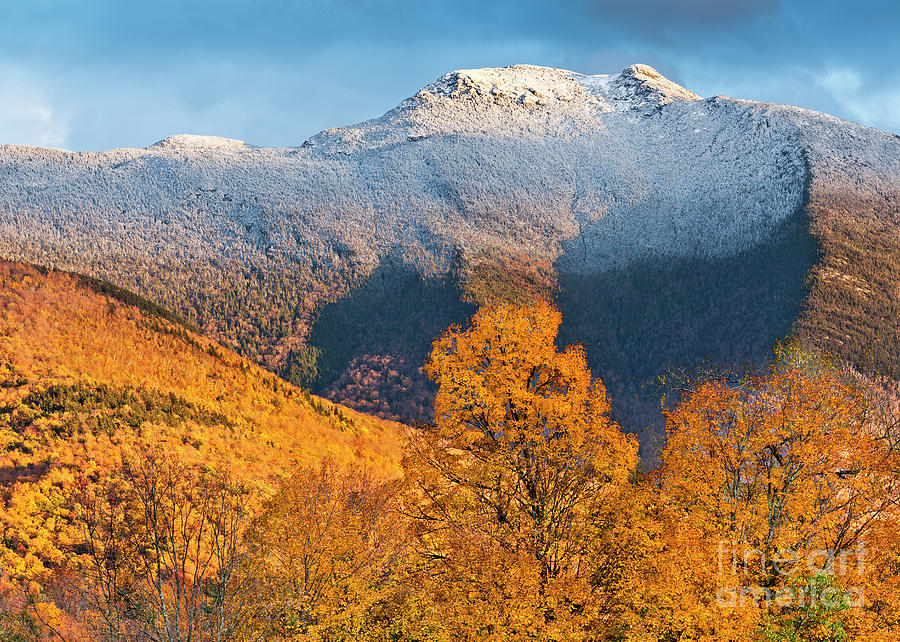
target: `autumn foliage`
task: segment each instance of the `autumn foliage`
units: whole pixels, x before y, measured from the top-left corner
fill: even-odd
[[[6,264],[0,293],[0,434],[2,445],[0,640],[660,640],[893,640],[900,636],[900,436],[893,406],[879,403],[855,376],[791,343],[778,349],[771,372],[724,379],[709,376],[681,385],[681,400],[666,416],[668,442],[656,470],[639,471],[636,440],[614,422],[603,383],[592,376],[580,346],[557,347],[560,313],[547,302],[487,306],[436,340],[425,368],[437,386],[433,422],[407,432],[317,399],[271,377],[169,319],[81,286],[74,278]]]
[[[864,399],[857,390],[824,364],[795,351],[783,354],[772,373],[728,385],[721,381],[702,382],[667,416],[668,440],[661,467],[648,480],[657,497],[648,497],[648,518],[664,526],[653,556],[647,557],[648,576],[659,578],[642,586],[646,607],[639,627],[659,637],[705,637],[719,639],[755,639],[769,633],[777,639],[843,639],[866,608],[849,609],[840,617],[826,609],[811,617],[800,604],[810,586],[827,581],[836,597],[852,590],[855,599],[870,577],[857,569],[874,570],[875,538],[890,528],[897,502],[897,458],[893,448],[867,425]]]
[[[609,416],[610,408],[602,382],[592,379],[580,347],[569,347],[558,353],[554,341],[561,318],[558,311],[543,302],[526,307],[502,306],[476,313],[468,330],[452,329],[436,343],[426,370],[440,387],[435,402],[435,427],[414,442],[405,468],[426,499],[415,504],[425,521],[433,522],[451,514],[447,527],[454,522],[449,504],[465,503],[466,509],[458,510],[463,521],[471,514],[483,514],[486,519],[522,542],[543,567],[542,574],[552,578],[572,566],[571,556],[580,548],[578,538],[593,510],[627,482],[637,463],[637,444],[633,437],[624,435]]]
[[[408,485],[407,514],[437,595],[447,590],[441,624],[455,637],[514,634],[525,636],[553,630],[572,636],[592,620],[595,596],[586,553],[592,521],[617,501],[637,463],[637,441],[623,434],[609,415],[610,408],[602,382],[592,379],[579,346],[558,351],[554,342],[561,318],[559,312],[544,302],[525,306],[501,305],[478,312],[467,329],[451,328],[435,345],[426,369],[440,387],[435,402],[435,424],[412,439],[404,466]]]

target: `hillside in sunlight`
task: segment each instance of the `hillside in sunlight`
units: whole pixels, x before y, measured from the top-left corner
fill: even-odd
[[[39,579],[55,568],[78,543],[78,534],[70,522],[74,491],[81,484],[100,480],[132,450],[146,445],[157,447],[186,463],[209,464],[251,484],[262,498],[295,468],[329,458],[339,465],[356,464],[380,476],[398,474],[402,427],[314,397],[194,332],[171,313],[126,291],[89,278],[10,262],[0,262],[0,529],[0,562],[4,579]]]

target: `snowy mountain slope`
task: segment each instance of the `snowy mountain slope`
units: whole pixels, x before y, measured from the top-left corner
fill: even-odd
[[[760,127],[764,114],[720,107],[721,101],[704,102],[670,82],[661,84],[649,68],[636,65],[599,88],[596,78],[531,67],[449,74],[383,117],[354,127],[324,132],[297,149],[262,149],[214,137],[175,136],[145,149],[75,154],[17,147],[3,148],[2,207],[18,217],[24,209],[40,210],[43,225],[88,224],[107,234],[118,224],[128,223],[130,236],[164,224],[179,236],[190,236],[194,225],[229,237],[226,243],[252,255],[261,250],[298,258],[310,251],[311,236],[349,244],[359,260],[373,264],[399,239],[414,245],[440,240],[442,246],[479,248],[493,227],[505,239],[511,230],[553,255],[557,243],[577,235],[582,223],[607,220],[594,236],[601,245],[592,261],[620,261],[649,250],[683,254],[731,252],[756,241],[770,225],[794,213],[801,199],[804,172],[794,128]],[[130,225],[135,217],[151,217],[155,224]],[[339,212],[342,224],[332,229],[329,218]],[[400,215],[403,210],[418,212],[415,221]],[[103,216],[77,216],[97,208]],[[195,239],[214,247],[220,239]],[[156,229],[143,241],[152,243],[160,230]]]
[[[791,292],[788,302],[766,304],[766,292],[753,285],[746,311],[777,308],[754,332],[753,352],[799,323],[805,334],[855,358],[868,334],[845,338],[865,325],[855,313],[830,332],[810,310],[811,299],[828,306],[850,295],[869,297],[858,304],[885,322],[898,298],[893,262],[900,198],[900,138],[800,108],[715,97],[704,100],[640,64],[610,76],[585,76],[562,70],[522,66],[449,72],[380,118],[318,134],[298,148],[261,148],[217,137],[175,136],[144,149],[83,153],[12,146],[0,147],[0,255],[95,274],[162,302],[273,369],[313,381],[341,397],[346,373],[383,380],[391,400],[378,399],[370,409],[391,410],[398,395],[422,396],[419,367],[426,335],[468,308],[441,316],[460,286],[473,301],[529,283],[540,292],[561,284],[595,298],[618,275],[656,271],[668,280],[653,286],[665,289],[682,279],[675,266],[713,275],[728,261],[737,278]],[[416,279],[422,280],[436,306],[413,339],[396,319],[383,318],[379,331],[350,351],[321,319],[352,332],[354,314],[382,302],[420,295]],[[851,234],[879,241],[872,284],[850,291],[842,252]],[[570,337],[586,343],[597,368],[616,378],[629,379],[627,360],[606,359],[599,332],[586,319]],[[762,279],[733,265],[773,265],[791,253],[796,264]],[[728,320],[704,317],[702,309],[689,318],[710,325],[695,333],[715,335]],[[871,365],[889,371],[898,340],[887,336],[888,348]],[[358,295],[358,301],[322,314],[323,303]],[[691,298],[711,288],[702,279],[682,295]],[[688,358],[695,358],[710,345],[694,338]],[[604,320],[617,318],[600,300]],[[810,268],[814,275],[808,296],[804,285]],[[736,286],[721,283],[722,296]]]

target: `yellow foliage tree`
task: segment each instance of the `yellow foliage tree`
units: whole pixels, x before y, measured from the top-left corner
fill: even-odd
[[[426,370],[439,386],[435,402],[435,426],[423,429],[412,444],[404,463],[410,488],[408,507],[426,560],[452,603],[454,594],[466,596],[467,608],[458,620],[470,623],[466,634],[488,630],[507,630],[526,636],[549,627],[572,630],[566,622],[572,613],[590,619],[590,585],[583,553],[593,517],[618,498],[638,462],[635,438],[625,435],[609,416],[610,408],[602,382],[592,378],[581,347],[556,348],[555,341],[562,316],[550,304],[539,302],[524,306],[498,305],[476,312],[467,328],[453,327],[435,343]]]
[[[699,385],[667,418],[668,441],[658,482],[666,503],[659,515],[667,525],[665,547],[653,561],[656,570],[646,576],[662,578],[648,600],[661,628],[680,635],[715,635],[721,639],[749,637],[765,626],[781,635],[795,634],[805,639],[840,639],[855,616],[845,608],[857,599],[857,590],[867,582],[864,560],[866,547],[879,548],[876,535],[885,524],[897,500],[897,453],[867,425],[861,393],[821,361],[791,350],[782,353],[772,374],[733,385],[715,381]],[[831,606],[812,611],[809,602],[812,585],[840,598]]]
[[[254,556],[258,561],[256,583],[251,600],[257,604],[257,629],[277,639],[301,639],[358,640],[370,635],[370,611],[390,584],[400,564],[405,529],[397,522],[392,482],[380,482],[358,469],[340,470],[327,460],[320,467],[300,469],[285,482],[280,492],[267,503],[252,532]]]

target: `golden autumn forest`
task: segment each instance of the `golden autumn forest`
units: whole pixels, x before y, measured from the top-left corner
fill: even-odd
[[[790,340],[776,348],[771,368],[761,372],[714,371],[660,383],[674,392],[665,412],[667,443],[654,466],[639,461],[637,440],[613,420],[604,382],[591,376],[582,347],[556,345],[561,313],[545,301],[488,305],[435,340],[425,369],[436,390],[432,421],[411,427],[359,413],[299,389],[212,341],[149,301],[94,279],[3,261],[0,265],[0,574],[0,641],[499,640],[893,640],[900,638],[900,435],[897,409],[845,367]]]

